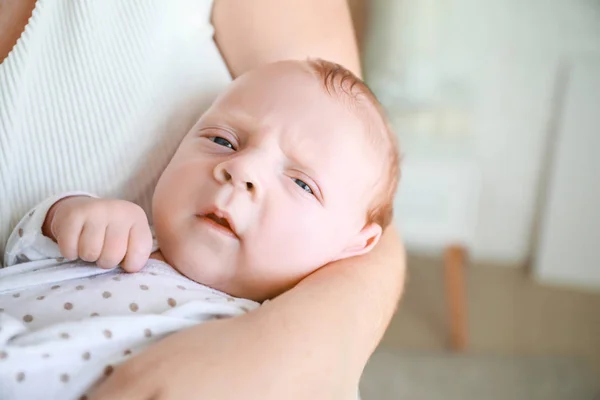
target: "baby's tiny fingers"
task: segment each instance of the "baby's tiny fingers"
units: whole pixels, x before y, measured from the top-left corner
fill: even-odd
[[[116,227],[113,223],[107,227],[104,238],[103,248],[97,262],[97,265],[102,268],[112,268],[118,265],[123,259],[126,253],[128,244],[128,238],[129,232],[127,228],[121,227]]]
[[[78,258],[78,248],[79,240],[83,227],[83,221],[72,219],[56,224],[54,224],[51,229],[56,240],[61,254],[64,257],[69,260],[74,260]]]
[[[96,262],[100,256],[102,249],[105,235],[106,225],[95,223],[89,220],[85,222],[79,238],[78,249],[78,254],[81,259],[88,262]]]
[[[138,272],[143,268],[151,253],[153,240],[152,238],[152,234],[149,227],[147,224],[136,224],[130,229],[126,256],[122,263],[122,268],[129,272]]]

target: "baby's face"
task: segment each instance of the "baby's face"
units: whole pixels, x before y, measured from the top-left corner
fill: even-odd
[[[338,99],[326,94],[319,81],[296,62],[282,62],[259,69],[237,79],[191,129],[161,177],[154,195],[153,214],[156,233],[162,253],[166,260],[191,279],[235,295],[261,300],[272,297],[290,288],[307,275],[326,263],[368,251],[378,240],[381,230],[378,225],[366,225],[366,216],[383,164],[369,140],[365,124]]]

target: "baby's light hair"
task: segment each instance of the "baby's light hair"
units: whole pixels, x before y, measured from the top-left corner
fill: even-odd
[[[332,96],[336,96],[349,105],[353,112],[358,112],[368,128],[372,140],[376,146],[386,153],[387,161],[387,169],[379,187],[376,192],[371,205],[367,213],[367,223],[378,223],[384,230],[393,220],[393,202],[400,176],[400,157],[396,137],[391,129],[388,119],[381,105],[366,83],[346,68],[338,64],[321,59],[308,59],[307,64],[311,72],[320,78],[325,91]]]

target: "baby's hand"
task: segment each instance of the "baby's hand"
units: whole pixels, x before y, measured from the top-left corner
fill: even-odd
[[[131,202],[120,200],[99,199],[83,196],[66,197],[54,204],[47,214],[42,230],[45,235],[57,242],[61,253],[66,258],[72,260],[79,258],[85,261],[92,262],[103,268],[111,268],[120,263],[123,269],[130,272],[137,272],[144,266],[149,257],[152,246],[152,235],[146,215],[142,208]]]

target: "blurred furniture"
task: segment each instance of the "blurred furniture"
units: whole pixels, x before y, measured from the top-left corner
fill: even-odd
[[[467,157],[462,158],[442,157],[427,157],[416,152],[413,158],[408,154],[403,167],[402,180],[395,206],[396,214],[396,224],[401,231],[409,250],[419,252],[443,255],[445,282],[444,288],[446,295],[450,348],[455,351],[464,351],[468,345],[468,323],[466,268],[469,250],[472,246],[476,226],[480,180],[476,164]]]
[[[450,344],[452,349],[456,351],[463,351],[467,348],[468,333],[466,287],[465,276],[465,266],[467,254],[466,248],[461,245],[451,245],[446,248],[444,252],[444,268],[446,287],[449,320],[450,336]]]

